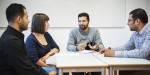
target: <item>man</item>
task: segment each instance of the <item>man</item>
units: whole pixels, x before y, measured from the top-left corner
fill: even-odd
[[[111,49],[111,48],[106,49],[106,48],[100,51],[102,53],[104,53],[104,56],[109,57],[124,57],[131,58],[129,57],[134,58],[141,58],[150,59],[150,25],[146,24],[148,23],[148,17],[144,9],[139,8],[137,9],[136,9],[130,12],[129,15],[128,21],[128,25],[131,31],[135,31],[132,35],[129,41],[124,45],[120,47]],[[134,71],[132,72],[119,72],[123,75],[133,75],[131,74],[138,75],[149,75],[150,72],[143,72],[145,73],[141,72]]]
[[[98,51],[104,47],[101,39],[100,36],[99,31],[94,28],[90,28],[89,25],[90,19],[88,14],[86,13],[80,13],[78,16],[78,20],[79,28],[76,28],[72,30],[69,36],[69,40],[67,46],[67,50],[70,51],[75,51],[73,52],[77,51],[81,51],[87,49],[85,50],[89,49],[88,50]],[[82,75],[85,73],[73,73],[73,75]],[[97,73],[92,73],[92,75],[100,75]]]
[[[103,44],[101,38],[100,39],[100,35],[98,31],[98,30],[89,27],[89,23],[90,19],[88,14],[86,13],[80,13],[78,16],[78,20],[79,28],[76,28],[72,30],[69,36],[69,38],[67,46],[67,50],[70,51],[81,51],[86,49],[95,50],[101,50],[99,49],[103,48]]]
[[[14,3],[9,6],[8,7],[6,10],[6,16],[9,24],[6,30],[2,35],[0,39],[0,75],[49,75],[42,71],[41,70],[41,69],[34,66],[28,58],[26,52],[26,50],[24,42],[24,36],[21,32],[27,29],[28,27],[28,23],[29,23],[28,19],[28,15],[26,9],[23,5]]]
[[[136,9],[130,12],[129,15],[128,21],[128,25],[131,31],[135,31],[132,35],[130,39],[127,43],[127,44],[124,45],[120,47],[112,49],[108,48],[109,49],[104,49],[100,52],[104,53],[105,56],[118,57],[127,57],[142,58],[149,58],[150,56],[150,25],[146,24],[148,23],[148,17],[144,9],[139,8],[137,9]]]

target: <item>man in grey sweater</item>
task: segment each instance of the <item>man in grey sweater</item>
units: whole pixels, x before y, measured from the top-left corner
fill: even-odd
[[[101,39],[100,36],[99,32],[95,28],[91,28],[89,27],[89,23],[90,19],[88,14],[86,13],[80,13],[78,16],[78,20],[79,28],[76,28],[72,30],[69,36],[69,38],[67,46],[67,50],[70,51],[79,51],[87,49],[94,50],[99,50],[103,48],[104,47]]]
[[[89,23],[90,19],[88,14],[86,13],[80,13],[78,16],[78,20],[79,28],[76,28],[72,30],[69,36],[69,38],[67,46],[67,50],[70,51],[76,52],[77,51],[81,51],[87,49],[95,51],[93,50],[99,50],[103,48],[104,47],[101,39],[100,36],[99,32],[95,28],[91,28],[89,27]],[[92,72],[91,75],[100,75],[100,72]],[[80,73],[73,73],[73,75],[84,75],[84,73],[82,72]]]

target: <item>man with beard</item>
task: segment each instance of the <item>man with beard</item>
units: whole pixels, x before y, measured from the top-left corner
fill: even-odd
[[[14,3],[10,5],[9,5],[7,9],[6,10],[6,16],[9,24],[7,28],[2,35],[0,39],[0,75],[49,75],[47,74],[39,68],[38,68],[34,65],[32,63],[27,56],[26,50],[24,42],[24,34],[23,36],[22,31],[27,30],[29,21],[28,20],[28,15],[26,9],[23,5]]]
[[[105,56],[116,57],[127,57],[132,58],[130,57],[137,58],[143,58],[150,59],[150,25],[146,23],[148,23],[148,17],[144,9],[139,8],[137,9],[136,9],[130,12],[129,15],[128,21],[128,25],[131,31],[135,31],[132,35],[130,39],[125,45],[115,48],[111,49],[112,48],[105,48],[101,50],[101,53],[104,53]]]
[[[147,14],[145,10],[140,8],[136,8],[138,9],[135,9],[129,13],[128,24],[129,27],[131,31],[134,31],[130,39],[125,45],[115,48],[105,48],[100,51],[102,53],[104,53],[104,56],[109,57],[120,57],[135,58],[139,58],[150,59],[150,25],[148,23],[148,18]],[[136,71],[131,73],[132,72],[120,72],[121,74],[119,75],[149,75],[150,73],[150,72],[147,73],[137,72]]]
[[[86,13],[80,13],[78,16],[78,20],[79,28],[76,28],[72,30],[69,36],[69,38],[67,46],[67,50],[70,51],[81,51],[86,49],[93,50],[93,51],[98,50],[98,51],[104,47],[101,39],[100,36],[99,31],[94,28],[89,27],[89,23],[90,19],[88,14]]]
[[[94,28],[89,27],[89,23],[90,19],[88,14],[86,13],[80,13],[78,16],[78,20],[79,28],[76,28],[72,30],[69,36],[68,44],[67,45],[67,50],[70,51],[77,52],[75,51],[89,50],[98,51],[104,47],[101,39],[100,36],[99,31]],[[73,75],[84,75],[84,73],[73,73]],[[100,74],[96,72],[97,73],[90,73],[93,75],[100,75]]]

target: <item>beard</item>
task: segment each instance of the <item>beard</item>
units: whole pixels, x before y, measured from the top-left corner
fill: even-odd
[[[79,27],[81,30],[85,30],[89,27],[84,25],[83,25],[79,25]]]
[[[28,29],[28,25],[22,24],[21,24],[19,28],[19,29],[21,32]]]
[[[130,31],[137,31],[139,29],[137,27],[134,27],[130,28]]]
[[[135,31],[135,29],[130,29],[130,31]]]

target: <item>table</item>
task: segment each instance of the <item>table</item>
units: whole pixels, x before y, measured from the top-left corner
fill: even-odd
[[[60,53],[54,56],[56,62],[55,63],[56,66],[59,70],[59,75],[62,75],[64,71],[65,72],[101,72],[102,74],[103,75],[114,75],[114,72],[117,71],[117,75],[119,75],[119,71],[122,70],[150,70],[150,61],[145,59],[131,58],[125,58],[109,57],[105,57],[102,55],[98,53],[92,52],[88,53],[90,52],[82,52],[84,53],[76,52],[67,52],[63,53]],[[50,59],[51,57],[47,59],[46,62],[48,64],[52,63]]]
[[[64,71],[65,72],[101,72],[102,75],[108,75],[109,73],[109,69],[107,64],[101,61],[98,61],[100,60],[96,58],[91,54],[93,53],[74,53],[68,52],[70,53],[60,53],[55,56],[56,58],[56,66],[59,70],[59,75],[62,75]],[[46,62],[47,64],[51,63],[49,61],[51,60],[47,59]]]
[[[108,64],[109,66],[110,75],[114,75],[114,71],[117,71],[117,75],[119,75],[119,71],[122,70],[150,70],[150,60],[145,59],[133,58],[124,58],[110,57],[103,57],[97,54],[94,54],[95,57],[101,61],[102,61]]]

